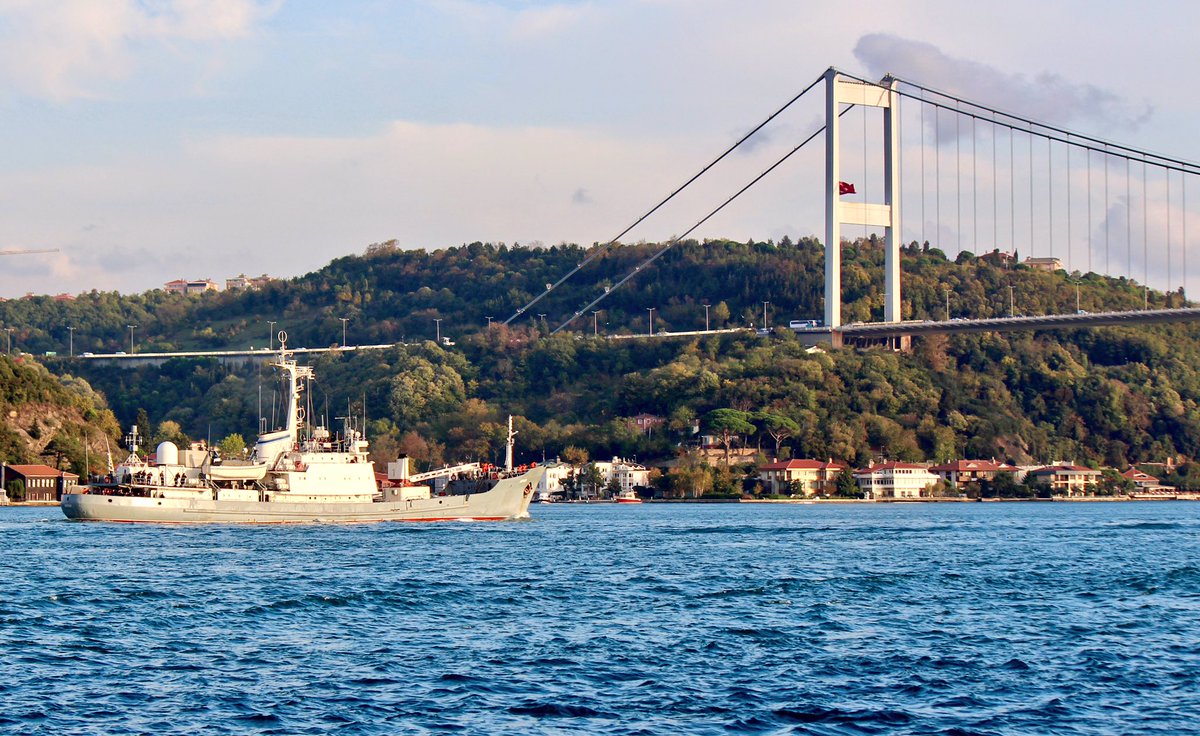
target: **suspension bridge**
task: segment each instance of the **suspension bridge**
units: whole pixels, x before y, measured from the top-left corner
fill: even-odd
[[[824,122],[680,235],[674,237],[552,331],[564,330],[626,283],[647,272],[659,258],[818,139],[824,138],[824,319],[820,324],[796,330],[809,339],[841,344],[843,339],[903,339],[918,334],[1041,329],[1198,320],[1200,312],[1185,301],[1198,258],[1188,268],[1189,180],[1200,175],[1200,164],[1074,131],[890,75],[876,82],[830,68],[704,167],[505,320],[506,325],[529,313],[532,306],[619,244],[620,240],[715,168],[803,98],[824,91]],[[1109,276],[1182,296],[1183,308],[1133,311],[1022,316],[951,320],[948,307],[944,320],[905,320],[901,244],[914,241],[934,244],[945,252],[1000,253],[1032,268]],[[860,227],[867,233],[883,231],[883,321],[843,323],[841,268],[843,227]],[[854,148],[843,133],[853,110],[859,118],[851,132],[862,134],[861,156],[847,166],[846,152]],[[875,145],[867,144],[874,129]]]

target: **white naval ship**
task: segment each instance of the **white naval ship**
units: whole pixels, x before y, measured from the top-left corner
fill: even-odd
[[[312,367],[298,365],[286,348],[286,334],[281,332],[279,358],[271,364],[283,371],[287,407],[285,427],[260,435],[248,461],[222,461],[213,453],[204,452],[199,463],[192,452],[181,453],[172,442],[159,443],[153,463],[137,456],[137,426],[129,434],[130,456],[107,475],[84,487],[82,492],[65,494],[60,502],[63,513],[71,520],[167,523],[354,523],[388,521],[502,520],[528,518],[528,506],[546,468],[535,466],[522,472],[512,472],[512,436],[510,430],[506,470],[486,474],[471,485],[471,492],[436,496],[426,484],[379,488],[363,434],[352,428],[349,418],[342,437],[334,437],[323,427],[306,428],[300,400],[305,380],[313,377]]]

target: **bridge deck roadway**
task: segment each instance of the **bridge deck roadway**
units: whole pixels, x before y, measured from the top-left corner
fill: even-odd
[[[947,321],[911,321],[888,323],[866,323],[845,325],[835,330],[846,337],[889,337],[907,335],[943,334],[994,331],[1008,331],[1124,325],[1183,322],[1200,320],[1200,308],[1169,309],[1011,317],[979,319],[955,319]],[[795,330],[800,335],[830,335],[834,330],[819,327]]]

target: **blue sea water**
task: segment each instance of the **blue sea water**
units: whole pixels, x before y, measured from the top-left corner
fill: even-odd
[[[65,522],[56,508],[0,509],[0,732],[71,734],[211,733],[298,734],[492,733],[707,734],[877,734],[1195,733],[1200,712],[1200,502],[891,505],[536,505],[530,522],[275,527],[106,525]]]

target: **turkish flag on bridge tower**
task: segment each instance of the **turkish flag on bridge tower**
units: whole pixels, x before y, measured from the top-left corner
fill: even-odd
[[[856,194],[855,186],[851,183],[840,181],[839,184],[839,195]]]

